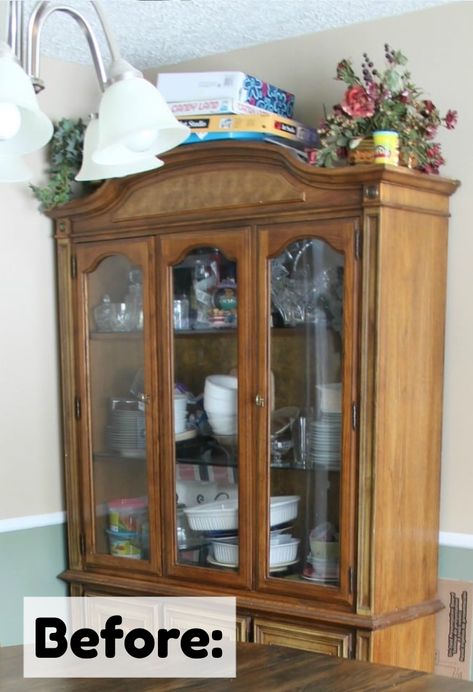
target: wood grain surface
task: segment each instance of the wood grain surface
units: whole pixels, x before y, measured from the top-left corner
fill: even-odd
[[[167,692],[183,690],[202,690],[220,692],[299,692],[379,692],[393,689],[404,692],[473,692],[473,683],[406,669],[367,663],[291,649],[286,647],[238,643],[237,648],[237,679],[140,679],[43,679],[22,677],[22,647],[9,647],[0,649],[0,689],[6,692],[109,692]]]

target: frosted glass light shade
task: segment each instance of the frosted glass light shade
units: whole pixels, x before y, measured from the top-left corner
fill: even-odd
[[[19,156],[9,155],[0,155],[0,182],[27,182],[32,176],[31,172],[28,167]]]
[[[141,77],[130,77],[115,82],[104,91],[99,110],[99,140],[97,149],[93,155],[93,160],[97,163],[109,165],[140,160],[174,148],[188,137],[189,129],[175,118],[165,100],[153,85]]]
[[[53,125],[47,116],[40,110],[33,86],[28,76],[16,61],[8,45],[0,41],[0,103],[12,104],[18,108],[21,118],[20,127],[12,137],[0,141],[0,155],[21,155],[39,149],[49,141],[53,133]]]
[[[21,126],[21,114],[19,109],[15,104],[6,102],[0,101],[0,141],[4,141],[13,138],[18,132]]]
[[[85,132],[84,140],[83,157],[81,168],[75,178],[78,181],[83,181],[102,180],[110,178],[116,178],[151,170],[158,168],[165,163],[161,160],[152,156],[122,164],[106,165],[95,163],[92,157],[98,143],[99,131],[99,121],[95,117],[89,123]]]

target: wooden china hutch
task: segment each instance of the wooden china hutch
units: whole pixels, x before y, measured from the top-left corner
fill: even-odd
[[[429,670],[433,668],[435,616],[442,604],[436,599],[445,295],[449,198],[459,183],[397,167],[370,165],[321,170],[303,163],[290,151],[269,143],[217,142],[180,147],[166,156],[163,169],[105,183],[94,194],[53,211],[56,227],[69,554],[69,567],[62,575],[74,595],[147,596],[224,595],[237,596],[238,639],[277,644],[375,662]]]

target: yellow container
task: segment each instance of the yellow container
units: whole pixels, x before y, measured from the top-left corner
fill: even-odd
[[[397,132],[389,131],[377,131],[373,133],[374,149],[375,150],[374,161],[376,163],[395,165],[399,165],[399,136]]]

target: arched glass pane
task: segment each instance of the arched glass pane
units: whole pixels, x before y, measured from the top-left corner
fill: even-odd
[[[343,291],[344,257],[323,240],[306,238],[288,245],[282,253],[271,261],[271,298],[272,324],[270,342],[270,358],[273,390],[270,435],[271,492],[269,570],[272,576],[303,579],[314,583],[335,585],[339,583],[340,483],[342,445],[342,415]]]
[[[142,293],[142,268],[134,265],[123,255],[115,254],[104,259],[87,276],[90,389],[90,428],[91,466],[96,552],[135,560],[148,558],[148,513],[146,447],[146,428],[144,394],[144,352],[143,337],[144,323]]]
[[[237,265],[218,248],[200,247],[189,253],[172,271],[174,307],[174,420],[176,499],[176,558],[178,563],[233,570],[238,569],[238,394],[237,343],[238,308],[237,293]]]

